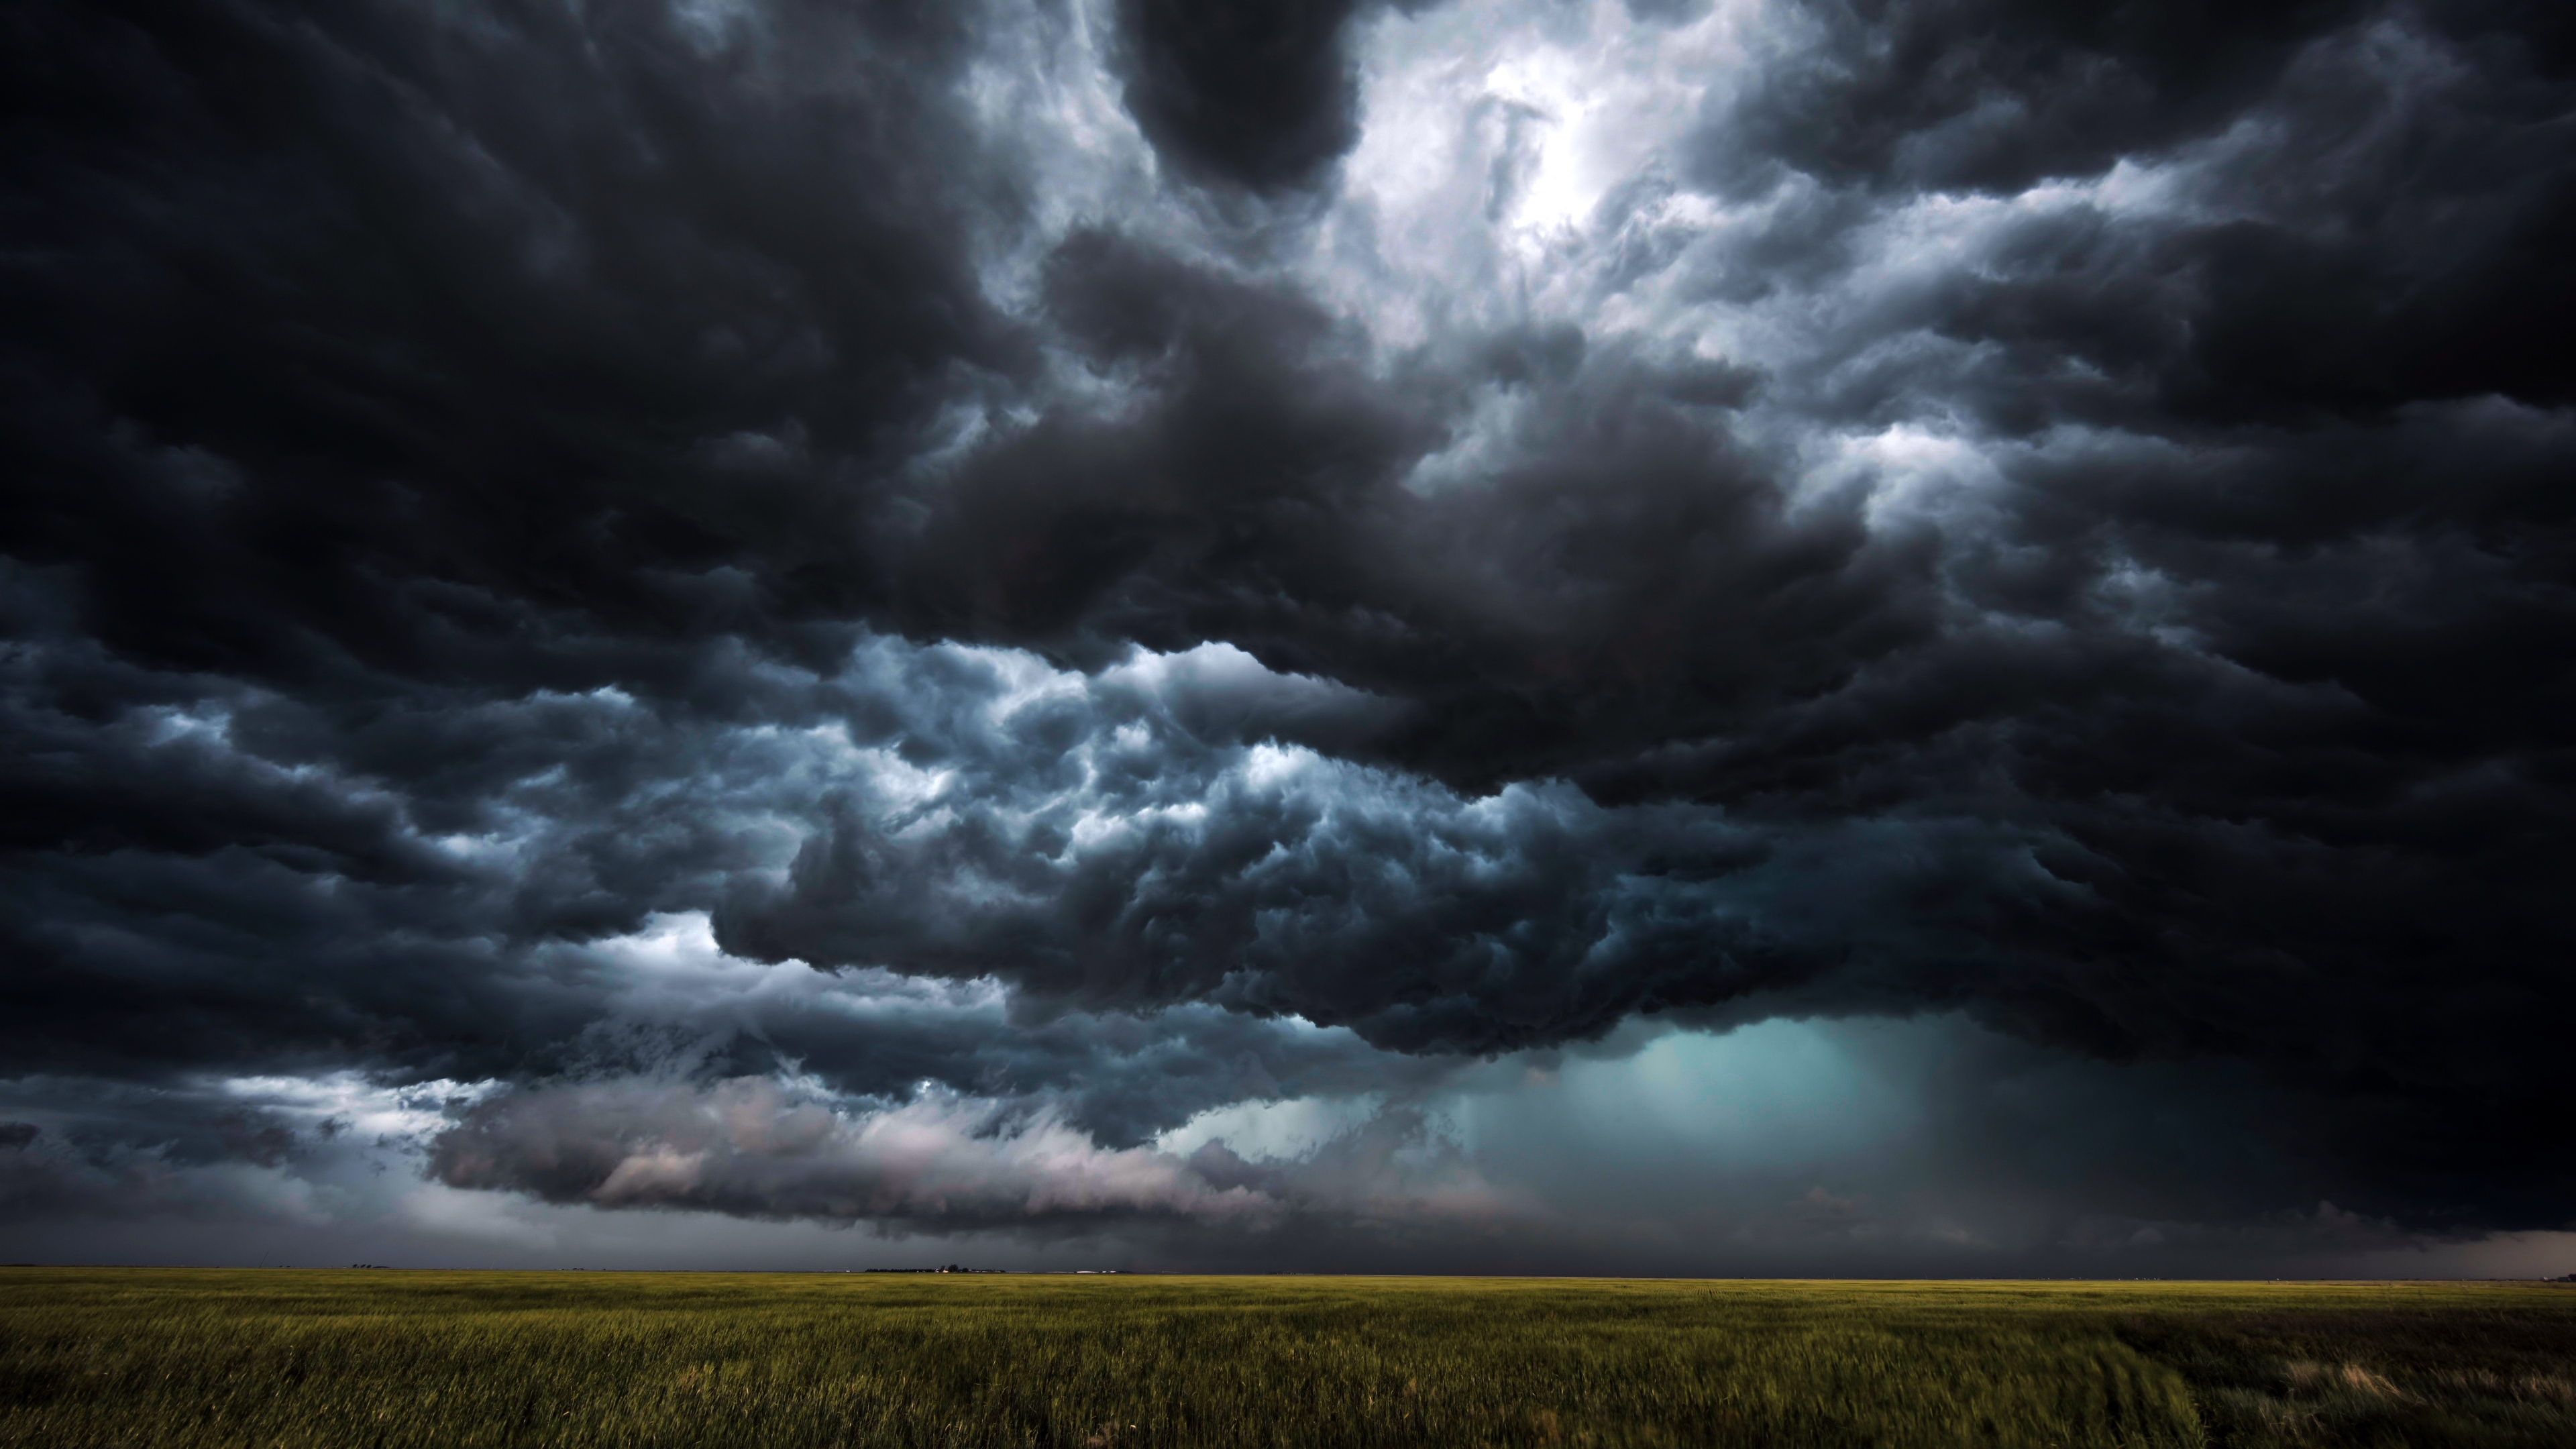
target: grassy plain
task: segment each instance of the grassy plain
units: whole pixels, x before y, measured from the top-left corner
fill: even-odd
[[[100,1446],[847,1446],[1812,1445],[1943,1446],[2576,1445],[2576,1290],[2514,1285],[2230,1285],[666,1274],[0,1269],[0,1446]]]

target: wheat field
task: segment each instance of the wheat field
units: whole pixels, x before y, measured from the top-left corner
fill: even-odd
[[[2231,1285],[418,1272],[414,1271],[0,1269],[0,1444],[63,1449],[103,1446],[424,1446],[1871,1445],[1884,1446],[2576,1445],[2576,1292],[2539,1285]]]

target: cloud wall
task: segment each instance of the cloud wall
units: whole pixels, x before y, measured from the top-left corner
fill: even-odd
[[[2576,388],[2563,348],[2576,217],[2576,31],[2551,8],[2492,3],[2058,7],[2028,3],[1160,4],[219,4],[32,4],[7,18],[0,363],[0,1114],[23,1215],[161,1198],[117,1174],[302,1171],[223,1082],[479,1083],[384,1160],[434,1200],[962,1233],[1138,1232],[1180,1259],[1254,1227],[1324,1263],[1450,1202],[1470,1267],[1486,1203],[1514,1201],[1512,1253],[1617,1254],[1439,1125],[1483,1074],[1652,1057],[1664,1035],[1838,1025],[1897,1057],[1947,1041],[1957,1074],[1900,1075],[1911,1187],[1765,1183],[1740,1220],[1935,1197],[1972,1238],[2055,1252],[2080,1218],[2259,1258],[2282,1213],[2440,1242],[2565,1227],[2571,755]],[[1369,1104],[1349,1140],[1465,1154],[1425,1178],[1156,1146],[1183,1125],[1290,1103]],[[2014,1139],[2000,1085],[2057,1072],[2095,1115]]]

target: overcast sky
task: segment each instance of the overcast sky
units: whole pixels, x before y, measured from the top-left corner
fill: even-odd
[[[835,1268],[914,1264],[1681,1273],[2492,1275],[2576,1270],[2576,12],[2563,5],[1991,0],[669,0],[29,0],[0,24],[0,1228],[10,1260]]]

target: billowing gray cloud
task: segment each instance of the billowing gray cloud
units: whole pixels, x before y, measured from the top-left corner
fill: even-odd
[[[1529,1208],[1498,1193],[1457,1156],[1425,1142],[1418,1115],[1378,1117],[1309,1157],[1287,1164],[1249,1162],[1216,1141],[1183,1156],[1154,1145],[1108,1149],[1048,1113],[1014,1117],[985,1102],[931,1096],[872,1113],[850,1114],[753,1077],[694,1087],[621,1083],[546,1087],[486,1099],[431,1142],[427,1170],[451,1187],[522,1189],[543,1200],[609,1208],[685,1208],[952,1233],[1000,1226],[1034,1233],[1097,1232],[1104,1222],[1168,1219],[1234,1236],[1265,1236],[1292,1219],[1324,1218],[1345,1226],[1490,1223],[1528,1215]]]
[[[2322,1203],[2403,1234],[2554,1226],[2565,1199],[2567,875],[2576,646],[2565,256],[2576,232],[2570,28],[2538,7],[1879,5],[606,5],[330,6],[236,0],[190,9],[34,4],[8,18],[0,379],[0,1028],[42,1181],[105,1183],[143,1161],[287,1172],[310,1137],[218,1128],[247,1080],[481,1083],[491,1094],[404,1129],[443,1184],[583,1203],[967,1230],[1149,1219],[1188,1249],[1225,1201],[1273,1203],[1270,1245],[1331,1242],[1327,1190],[1153,1144],[1233,1103],[1367,1100],[1394,1137],[1495,1055],[1640,1051],[1639,1025],[1916,1017],[2086,1073],[2101,1123],[2187,1120],[2214,1156],[2105,1128],[2139,1170],[2060,1174],[2084,1133],[1981,1130],[2011,1113],[1961,1086],[1911,1169],[1928,1185],[1965,1161],[2089,1221],[2200,1243]],[[871,1123],[947,1134],[929,1179],[889,1167]],[[1810,1182],[1760,1210],[1802,1223],[1859,1193]],[[71,1134],[60,1082],[135,1104]],[[2287,1127],[2244,1139],[2226,1103],[2259,1096]]]
[[[852,1123],[819,1104],[791,1102],[764,1079],[733,1079],[704,1090],[562,1087],[486,1102],[438,1140],[430,1171],[450,1185],[473,1188],[522,1188],[548,1199],[581,1199],[607,1206],[701,1207],[759,1215],[812,1216],[900,1223],[919,1218],[959,1226],[1157,1214],[1253,1218],[1275,1206],[1241,1188],[1216,1189],[1178,1160],[1144,1147],[1105,1151],[1051,1118],[996,1124],[972,1105],[923,1100]]]

